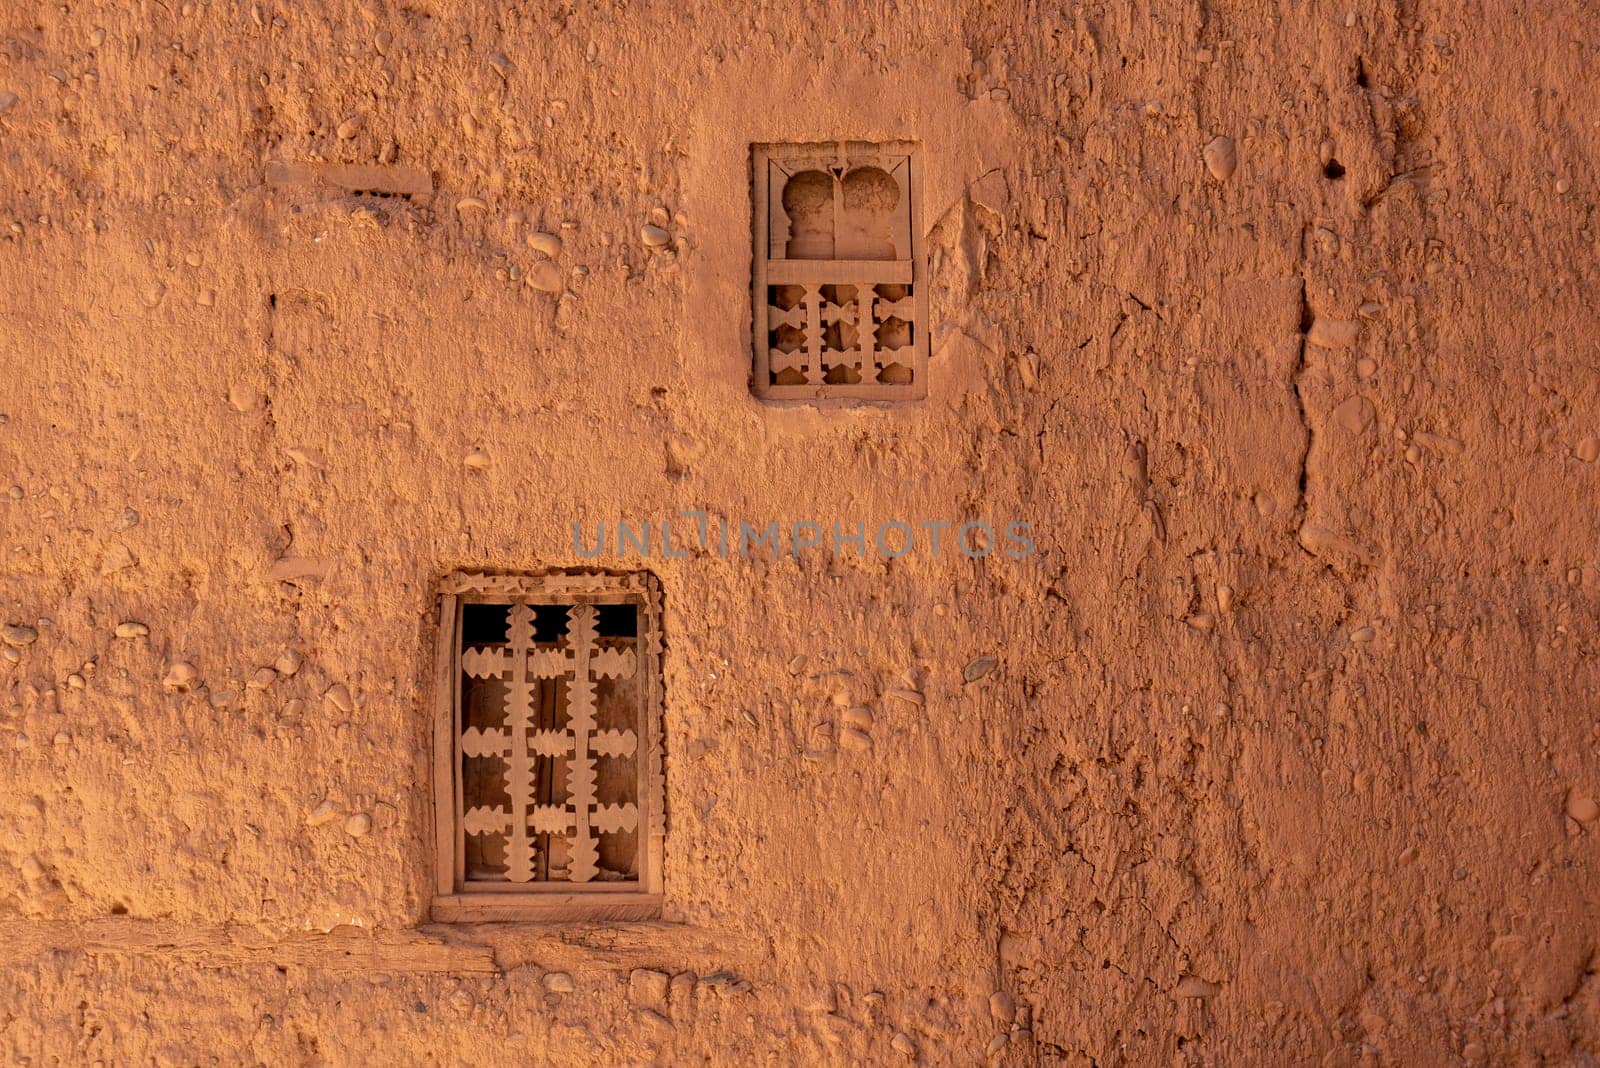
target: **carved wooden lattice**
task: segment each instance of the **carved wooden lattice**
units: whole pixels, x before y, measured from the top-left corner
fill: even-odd
[[[904,143],[881,145],[841,142],[828,145],[764,145],[755,147],[754,383],[757,394],[772,399],[820,399],[907,400],[926,396],[927,341],[924,272],[916,226],[919,189],[913,180],[914,146]]]
[[[455,814],[448,824],[439,819],[441,872],[434,910],[437,918],[626,917],[652,915],[659,908],[662,813],[658,592],[650,576],[558,575],[535,577],[457,575],[446,581],[441,656],[449,681],[440,690],[444,705],[436,729],[448,731],[448,747],[436,743],[436,758],[449,760],[436,794],[436,809]]]

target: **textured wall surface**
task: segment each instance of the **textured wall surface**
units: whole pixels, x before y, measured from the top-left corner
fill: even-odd
[[[27,4],[0,7],[0,729],[0,1058],[10,1063],[809,1063],[1330,1064],[1593,1063],[1600,1058],[1598,895],[1600,340],[1596,340],[1600,15],[1583,4],[1394,0],[935,5],[152,0]],[[749,522],[1030,521],[1033,556],[763,554],[593,561],[656,572],[666,596],[667,923],[614,927],[430,926],[428,677],[434,583],[448,570],[576,567],[571,524],[669,518],[686,508]],[[918,139],[934,326],[929,398],[903,407],[764,406],[748,390],[751,142]],[[421,169],[433,192],[365,196],[268,166],[325,161]],[[870,747],[840,745],[843,709],[871,709]],[[526,238],[559,234],[554,260]]]

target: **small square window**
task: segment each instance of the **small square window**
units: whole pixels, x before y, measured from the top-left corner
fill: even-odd
[[[440,921],[649,919],[660,913],[665,822],[662,756],[659,587],[651,575],[557,574],[528,577],[461,573],[446,578],[441,593],[434,728],[437,875],[432,917]]]
[[[753,340],[755,393],[766,399],[916,400],[926,396],[928,343],[925,274],[918,230],[920,188],[915,181],[916,146],[911,143],[836,142],[827,144],[758,145],[753,148],[754,201]]]

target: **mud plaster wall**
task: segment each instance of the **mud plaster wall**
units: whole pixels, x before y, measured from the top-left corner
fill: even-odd
[[[1597,481],[1595,67],[1600,19],[1577,3],[763,5],[187,2],[7,5],[0,21],[0,492],[0,615],[38,634],[0,668],[0,1047],[10,1063],[796,1062],[1065,1063],[1439,1063],[1600,1057],[1600,982],[1595,978]],[[668,925],[562,929],[425,927],[430,878],[426,697],[433,581],[452,567],[571,567],[570,522],[669,516],[687,507],[753,520],[1029,519],[1040,534],[1033,558],[653,560],[667,604]],[[936,329],[927,402],[887,408],[764,407],[749,395],[749,142],[918,138]],[[263,182],[267,162],[321,160],[425,167],[435,195],[379,199]],[[530,287],[532,229],[561,235],[559,296]],[[840,709],[868,706],[871,748],[837,746]],[[257,676],[288,648],[305,656],[297,673]],[[162,686],[178,661],[198,672],[186,693]],[[637,968],[681,976],[667,997]]]

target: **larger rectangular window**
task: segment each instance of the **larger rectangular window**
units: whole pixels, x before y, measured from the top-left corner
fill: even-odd
[[[824,144],[758,145],[753,148],[755,251],[753,277],[754,390],[767,399],[911,400],[926,397],[928,345],[925,281],[918,229],[920,187],[915,178],[916,150],[909,141],[878,144],[845,141]]]
[[[661,855],[665,830],[661,739],[660,610],[657,582],[649,575],[559,574],[531,577],[458,574],[446,579],[442,593],[435,716],[435,800],[438,867],[434,919],[638,919],[658,915],[661,901]]]

